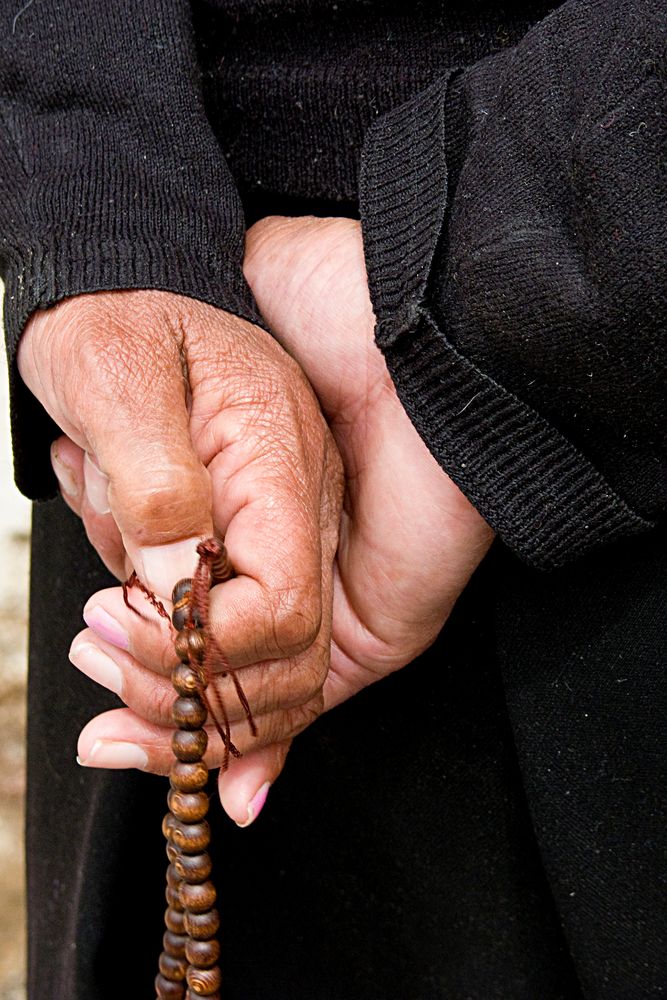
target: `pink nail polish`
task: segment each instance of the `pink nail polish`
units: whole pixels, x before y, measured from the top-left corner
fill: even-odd
[[[125,650],[129,650],[129,635],[116,620],[104,609],[100,605],[96,605],[91,608],[84,609],[83,617],[86,624],[101,638],[115,646]]]
[[[256,819],[263,807],[266,801],[270,787],[270,782],[265,782],[256,793],[247,805],[247,820],[243,823],[236,824],[240,827],[244,828],[250,825]]]

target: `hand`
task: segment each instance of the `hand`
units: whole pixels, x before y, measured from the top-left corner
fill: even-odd
[[[247,235],[244,271],[262,313],[276,338],[302,367],[318,397],[341,454],[345,471],[345,498],[335,576],[331,667],[324,690],[326,708],[338,703],[371,682],[408,663],[434,641],[466,583],[492,543],[493,532],[437,463],[415,430],[397,396],[382,355],[374,343],[374,317],[368,291],[360,224],[348,219],[289,218],[271,217],[254,224]]]
[[[332,594],[332,566],[337,542],[341,486],[339,458],[316,401],[298,366],[265,331],[201,302],[164,292],[126,291],[78,296],[32,316],[21,340],[18,361],[22,378],[66,434],[54,444],[53,457],[65,499],[84,521],[89,538],[108,566],[121,578],[134,566],[142,580],[164,600],[178,579],[193,574],[197,541],[214,533],[224,537],[238,577],[210,591],[210,629],[241,680],[260,732],[253,740],[228,678],[218,684],[233,724],[232,739],[241,750],[254,749],[254,755],[237,762],[225,805],[236,820],[246,821],[248,803],[281,769],[291,737],[322,710],[322,688],[328,666]],[[168,626],[154,614],[152,627],[126,609],[118,587],[93,596],[85,609],[90,628],[74,639],[72,657],[83,671],[121,695],[128,707],[92,719],[81,735],[78,750],[84,764],[112,767],[136,766],[167,773],[172,759],[170,709],[174,694],[168,675],[176,659]],[[224,755],[220,739],[211,728],[207,761],[215,767]]]

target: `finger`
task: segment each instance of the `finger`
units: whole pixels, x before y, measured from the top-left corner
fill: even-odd
[[[82,465],[84,481],[84,487],[81,502],[81,515],[88,539],[108,569],[119,579],[125,579],[127,575],[125,568],[126,552],[121,534],[115,519],[110,509],[108,497],[108,480],[99,469],[89,453],[85,451]]]
[[[87,463],[84,472],[91,505],[98,514],[105,504],[104,489],[107,480],[106,501],[122,535],[123,545],[142,580],[161,597],[168,597],[176,580],[195,571],[197,541],[212,534],[210,481],[192,445],[181,349],[184,299],[164,293],[112,292],[79,297],[74,315],[77,322],[51,324],[52,352],[61,357],[60,341],[67,340],[68,371],[63,373],[63,387],[56,390],[60,426],[77,428],[77,440],[94,458],[96,468]]]
[[[107,492],[108,482],[97,468],[89,455],[66,435],[62,435],[51,445],[51,463],[59,483],[61,496],[68,505],[83,521],[88,538],[107,568],[120,579],[125,578],[125,552],[119,530],[109,510]]]
[[[83,619],[88,626],[101,640],[119,649],[128,651],[136,661],[153,671],[168,677],[178,660],[174,647],[175,631],[169,620],[162,617],[146,598],[141,589],[133,588],[128,593],[129,607],[125,602],[122,588],[114,587],[99,591],[90,597],[83,609]],[[172,613],[172,603],[166,600],[161,603],[168,615]]]
[[[76,636],[71,645],[69,657],[73,665],[91,679],[119,696],[134,713],[148,722],[167,727],[173,724],[172,708],[177,696],[170,679],[141,664],[129,653],[97,637],[91,629],[85,629]],[[286,710],[302,706],[313,697],[313,688],[307,665],[303,668],[296,657],[293,662],[279,661],[253,665],[236,672],[255,721],[279,708]],[[230,722],[240,722],[246,719],[245,706],[241,703],[233,678],[229,675],[212,677],[206,690],[206,699],[217,718],[221,713],[220,705]],[[172,661],[177,659],[172,651]]]
[[[241,758],[232,760],[227,770],[218,774],[218,789],[221,802],[226,813],[241,827],[246,827],[254,821],[265,804],[270,788],[282,771],[292,741],[284,741],[247,754]]]
[[[144,721],[127,707],[106,712],[92,719],[81,732],[77,744],[78,759],[81,766],[117,769],[132,767],[158,774],[168,774],[174,761],[172,746],[173,728],[163,727]],[[290,740],[309,725],[321,712],[322,700],[320,696],[303,706],[286,712],[273,712],[257,720],[258,735],[254,737],[244,723],[234,723],[231,727],[231,739],[240,753],[251,753],[273,744]],[[224,744],[216,729],[207,726],[208,745],[204,756],[209,768],[221,767],[226,758]]]
[[[50,452],[52,467],[59,484],[61,495],[70,508],[80,516],[82,499],[84,489],[83,466],[84,451],[69,438],[65,435],[62,435],[52,443]]]
[[[309,647],[319,634],[324,618],[323,578],[329,574],[337,541],[338,515],[336,501],[329,505],[337,509],[325,519],[321,511],[329,504],[323,493],[336,492],[338,481],[337,456],[330,456],[330,443],[323,438],[313,450],[308,440],[287,440],[287,433],[273,447],[273,462],[235,469],[231,452],[223,449],[209,467],[213,485],[214,518],[225,532],[225,543],[238,576],[211,590],[209,622],[212,636],[230,664],[235,666],[292,656]],[[221,420],[232,438],[236,432],[233,414],[224,414]],[[307,435],[318,432],[319,412],[309,418]],[[314,451],[317,455],[318,471],[309,467]]]

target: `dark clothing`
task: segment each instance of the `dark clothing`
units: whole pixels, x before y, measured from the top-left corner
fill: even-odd
[[[10,355],[30,311],[68,295],[102,288],[154,287],[187,293],[252,319],[257,317],[241,272],[244,220],[237,184],[252,214],[256,191],[264,208],[294,199],[338,201],[342,213],[359,205],[380,343],[403,403],[434,455],[511,548],[536,566],[558,566],[604,542],[650,529],[665,508],[667,489],[663,412],[667,237],[664,173],[665,11],[659,0],[570,0],[548,15],[545,3],[493,4],[383,3],[246,0],[191,5],[185,0],[115,0],[113,4],[35,2],[17,15],[14,2],[2,4],[0,231]],[[46,421],[15,380],[13,399],[18,484],[33,497],[53,491]]]
[[[299,737],[258,821],[240,831],[212,804],[214,871],[220,894],[223,995],[230,1000],[644,1000],[665,995],[664,845],[665,592],[664,535],[650,534],[602,550],[551,574],[531,570],[498,545],[482,566],[436,644],[420,660],[332,711]],[[167,780],[142,773],[78,769],[74,759],[77,733],[92,716],[119,703],[65,662],[69,643],[81,624],[81,606],[93,590],[112,582],[86,544],[81,524],[58,500],[35,510],[29,725],[28,867],[30,927],[30,1000],[111,1000],[149,997],[163,929],[165,856],[160,824],[166,809]]]
[[[244,224],[268,212],[360,215],[380,346],[404,404],[437,459],[501,536],[436,645],[419,662],[332,712],[299,738],[260,820],[245,832],[221,820],[215,837],[223,913],[223,966],[229,1000],[558,1000],[629,1000],[663,995],[665,942],[658,895],[664,620],[665,441],[663,423],[666,232],[663,176],[665,10],[655,0],[576,0],[555,4],[277,0],[50,2],[0,4],[0,249],[10,361],[28,313],[68,295],[105,288],[152,287],[188,294],[257,321],[255,306],[241,275]],[[73,517],[56,501],[36,508],[32,617],[28,827],[31,1000],[92,1000],[149,994],[160,935],[164,862],[159,829],[165,782],[145,775],[79,771],[72,758],[82,723],[115,700],[63,665],[85,598],[107,581]],[[53,491],[47,446],[55,430],[12,371],[17,482],[34,498]]]

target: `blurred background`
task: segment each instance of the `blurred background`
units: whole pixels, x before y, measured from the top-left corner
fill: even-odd
[[[4,350],[0,370],[0,550],[0,631],[2,635],[0,648],[0,1000],[25,1000],[25,927],[23,826],[24,822],[25,758],[25,710],[27,639],[28,559],[30,520],[30,503],[17,492],[13,482],[9,428],[6,367]]]

